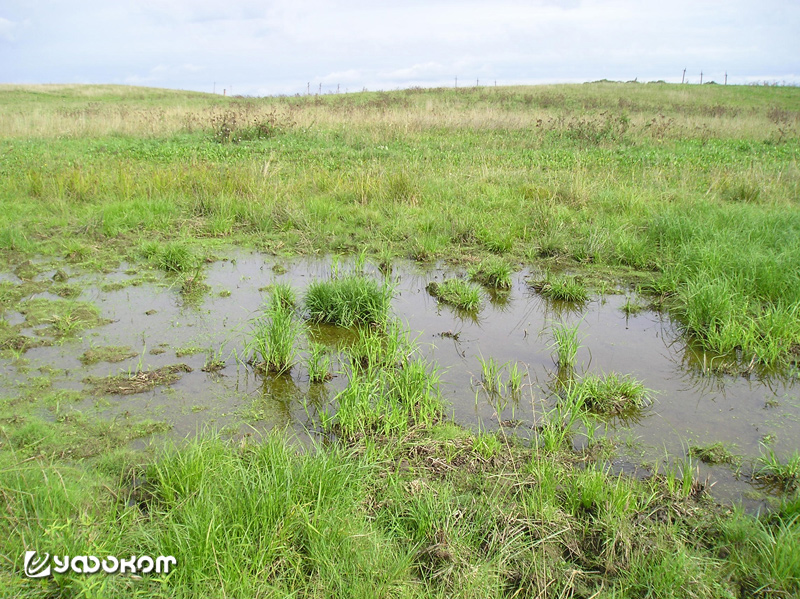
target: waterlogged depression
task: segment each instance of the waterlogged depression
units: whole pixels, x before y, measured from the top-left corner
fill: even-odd
[[[551,387],[556,371],[552,331],[557,324],[578,325],[577,375],[590,372],[632,375],[652,391],[652,403],[633,418],[598,420],[598,435],[607,435],[617,445],[611,467],[646,472],[647,465],[670,458],[684,458],[690,446],[722,442],[743,459],[739,465],[709,466],[699,463],[701,479],[709,475],[715,497],[758,505],[755,490],[748,482],[753,463],[768,446],[784,460],[796,450],[800,431],[800,401],[796,373],[716,372],[720,360],[693,350],[666,316],[647,309],[630,316],[622,310],[628,299],[623,292],[598,296],[579,306],[545,300],[527,286],[528,271],[516,272],[511,292],[493,298],[486,292],[480,313],[469,315],[440,304],[426,292],[427,283],[466,273],[449,267],[426,269],[410,263],[394,263],[390,276],[394,286],[393,314],[403,322],[426,358],[437,365],[448,416],[473,429],[513,431],[522,436],[531,436],[543,412],[555,402]],[[300,298],[311,281],[331,277],[332,267],[347,272],[353,264],[345,261],[334,267],[330,259],[276,259],[256,253],[239,252],[203,267],[204,283],[209,287],[191,302],[179,292],[180,282],[168,276],[141,271],[124,264],[109,274],[82,273],[60,264],[25,280],[10,272],[0,276],[7,294],[12,286],[27,283],[32,292],[2,314],[6,327],[20,327],[19,333],[38,340],[47,325],[27,326],[31,300],[88,302],[98,307],[102,324],[43,346],[11,348],[0,362],[0,393],[12,399],[46,374],[55,389],[77,390],[84,397],[71,408],[104,419],[146,418],[165,421],[171,428],[165,435],[180,438],[210,428],[241,434],[289,425],[302,434],[318,434],[316,417],[348,382],[335,349],[354,340],[355,332],[324,325],[308,325],[300,339],[300,360],[288,376],[261,375],[245,363],[245,349],[252,321],[261,314],[269,285],[280,282],[292,285]],[[515,363],[523,374],[521,394],[507,402],[491,401],[480,385],[482,358],[505,366],[504,377]],[[335,376],[328,382],[311,384],[303,361],[310,339],[330,347]],[[114,393],[91,382],[118,374],[130,379],[140,372],[163,372],[163,378],[122,384]],[[48,283],[61,271],[73,292],[67,301]],[[86,356],[108,347],[118,349],[94,364]],[[225,362],[219,369],[207,368],[212,361]],[[367,265],[368,275],[383,276]],[[576,444],[585,443],[585,436],[577,435]]]

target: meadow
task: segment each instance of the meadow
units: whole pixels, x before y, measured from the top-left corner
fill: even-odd
[[[25,365],[25,351],[39,343],[5,315],[17,311],[56,344],[101,324],[95,307],[74,300],[55,302],[40,294],[73,297],[66,275],[44,286],[40,275],[60,260],[89,273],[147,266],[175,278],[175,294],[188,301],[207,292],[203,267],[231,246],[281,256],[359,255],[384,269],[400,259],[467,267],[475,284],[455,279],[435,289],[440,301],[479,312],[482,283],[502,292],[513,270],[536,267],[546,275],[531,285],[544,296],[580,302],[605,289],[629,289],[674,320],[690,343],[743,368],[795,373],[800,359],[800,89],[789,87],[604,83],[578,85],[486,87],[264,98],[244,98],[120,86],[0,85],[0,272],[17,276],[0,281],[0,342],[6,378]],[[78,390],[53,391],[43,371],[16,392],[0,396],[0,534],[4,539],[0,586],[8,597],[200,596],[403,597],[785,597],[800,593],[800,483],[796,460],[768,456],[757,475],[782,487],[772,512],[757,516],[709,500],[690,455],[642,480],[611,471],[590,419],[593,411],[624,412],[629,396],[644,404],[645,389],[627,376],[573,377],[578,329],[560,328],[554,348],[563,377],[558,404],[539,421],[532,441],[503,432],[470,431],[447,419],[435,364],[426,363],[388,309],[393,291],[355,271],[313,284],[305,298],[274,288],[242,362],[280,376],[303,361],[295,345],[310,321],[353,327],[358,337],[339,360],[347,386],[317,418],[324,441],[307,445],[279,432],[248,436],[209,433],[193,440],[133,450],[131,440],[164,432],[164,422],[65,417],[60,410]],[[30,548],[53,553],[175,555],[180,566],[166,577],[60,575],[40,581],[23,577],[20,557]],[[518,375],[503,383],[489,359],[482,363],[485,389],[520,389]],[[333,366],[317,344],[306,360],[321,385]],[[104,384],[161,384],[138,368]]]

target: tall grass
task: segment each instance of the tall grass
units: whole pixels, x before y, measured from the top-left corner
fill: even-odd
[[[552,328],[553,342],[550,348],[555,348],[557,357],[556,361],[559,368],[571,370],[576,366],[577,353],[580,346],[580,342],[578,338],[578,333],[580,322],[570,327],[565,324],[561,324]]]
[[[295,317],[293,306],[285,302],[285,291],[274,290],[269,304],[264,315],[255,320],[251,336],[246,348],[246,353],[250,355],[251,361],[268,372],[278,374],[283,374],[289,372],[296,362],[297,352],[296,344],[300,333],[300,326]]]

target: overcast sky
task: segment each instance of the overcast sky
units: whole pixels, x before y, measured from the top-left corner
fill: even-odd
[[[481,85],[589,81],[599,79],[680,81],[684,68],[689,82],[712,79],[721,83],[727,71],[729,84],[766,80],[800,84],[800,0],[731,0],[715,2],[684,0],[499,0],[495,1],[445,0],[335,0],[84,0],[0,0],[0,83],[115,83],[253,95],[290,94],[323,91],[387,90],[415,86],[463,85]]]

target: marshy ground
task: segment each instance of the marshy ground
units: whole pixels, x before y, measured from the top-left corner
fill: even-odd
[[[787,596],[800,591],[799,510],[800,221],[797,162],[800,96],[795,89],[597,83],[583,86],[441,90],[255,100],[107,86],[1,86],[0,128],[0,493],[6,505],[0,531],[8,540],[0,581],[10,596],[226,595],[371,596]],[[21,556],[30,548],[53,553],[177,555],[179,568],[169,579],[62,575],[39,582],[22,575]]]

